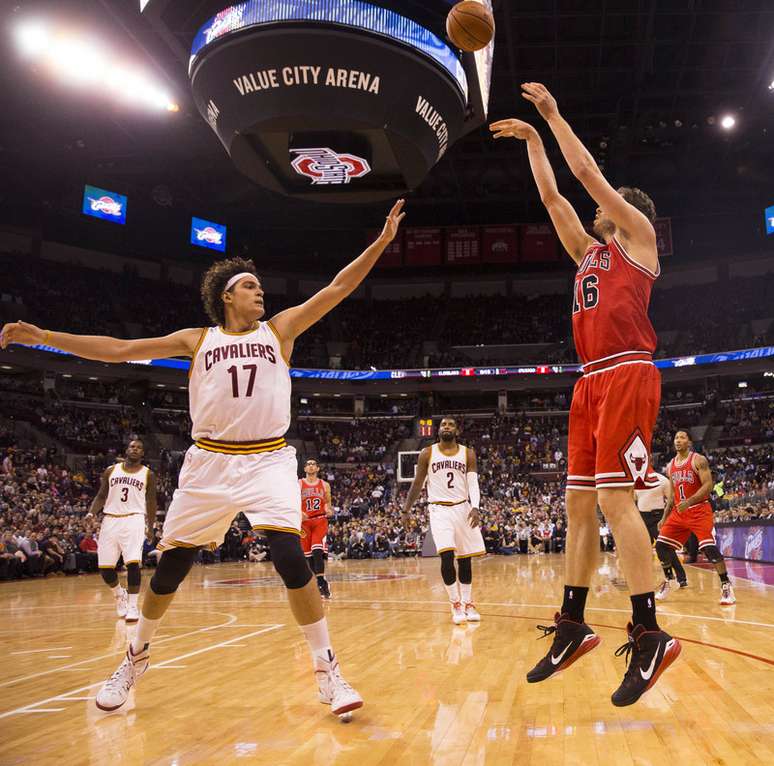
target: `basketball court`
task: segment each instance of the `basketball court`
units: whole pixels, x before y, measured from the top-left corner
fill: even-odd
[[[551,555],[488,557],[476,563],[476,595],[483,622],[476,626],[452,626],[435,559],[328,563],[334,598],[326,608],[344,671],[365,697],[366,705],[345,725],[318,703],[306,645],[290,614],[271,563],[197,566],[184,584],[153,645],[152,664],[121,713],[101,714],[94,705],[95,692],[119,661],[133,628],[116,618],[112,596],[95,575],[2,584],[0,610],[7,616],[3,626],[0,723],[2,764],[203,764],[207,763],[376,764],[757,764],[774,762],[774,566],[740,562],[735,573],[736,607],[719,607],[717,575],[689,565],[690,589],[673,594],[659,609],[661,624],[684,643],[681,657],[639,704],[619,710],[608,701],[624,670],[624,660],[613,653],[623,642],[630,606],[612,555],[604,554],[593,582],[587,619],[603,639],[602,646],[563,675],[538,685],[528,685],[523,676],[545,649],[535,625],[550,624],[561,594],[564,557]]]

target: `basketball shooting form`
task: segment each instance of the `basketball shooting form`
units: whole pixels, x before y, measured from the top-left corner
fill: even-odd
[[[230,5],[221,0],[193,4],[182,0],[149,0],[141,11],[178,55],[188,72],[197,109],[221,141],[238,169],[258,184],[291,197],[327,202],[367,202],[391,198],[417,187],[458,138],[480,126],[486,117],[494,41],[476,54],[463,52],[447,39],[446,18],[454,3],[449,0],[368,0],[313,0],[252,0]]]

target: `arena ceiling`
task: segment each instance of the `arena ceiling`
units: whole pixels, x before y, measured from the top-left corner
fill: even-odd
[[[517,116],[539,123],[533,110],[517,93],[521,81],[541,81],[554,91],[561,109],[614,183],[628,183],[652,190],[661,210],[670,215],[714,215],[772,204],[774,88],[774,4],[766,0],[495,0],[497,35],[490,118]],[[384,207],[322,206],[292,202],[260,189],[240,175],[193,106],[183,68],[168,46],[146,25],[134,0],[31,0],[16,3],[3,20],[4,35],[15,20],[29,14],[56,16],[108,40],[118,53],[141,60],[167,83],[182,107],[178,114],[148,114],[135,112],[48,82],[17,56],[10,44],[0,45],[0,62],[4,108],[0,114],[0,171],[6,179],[1,201],[7,212],[42,203],[52,207],[78,207],[77,191],[86,180],[124,190],[167,193],[175,207],[209,211],[242,222],[271,221],[272,227],[296,226],[300,214],[310,225],[361,226],[379,221]],[[493,142],[484,128],[459,141],[411,198],[412,223],[484,223],[544,220],[521,147],[513,142]],[[591,206],[568,176],[553,145],[547,141],[558,172],[561,188],[590,212]],[[726,132],[717,123],[726,112],[736,116],[738,126]]]

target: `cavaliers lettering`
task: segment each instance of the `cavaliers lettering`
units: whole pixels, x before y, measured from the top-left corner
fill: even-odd
[[[443,470],[454,470],[459,471],[464,474],[467,470],[466,462],[448,459],[450,460],[444,460],[434,461],[431,466],[432,473]]]
[[[110,488],[120,485],[125,486],[133,487],[139,490],[143,490],[145,486],[145,481],[125,475],[110,476]]]
[[[219,346],[207,350],[204,355],[204,361],[205,371],[209,371],[212,367],[220,362],[238,359],[264,359],[273,364],[277,364],[277,356],[273,346],[260,343],[234,343],[229,345]]]

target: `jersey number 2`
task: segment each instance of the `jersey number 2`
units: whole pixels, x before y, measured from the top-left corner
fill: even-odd
[[[573,306],[573,314],[579,313],[582,310],[586,310],[594,308],[598,305],[599,300],[598,277],[596,274],[589,274],[582,279],[575,283]]]
[[[447,487],[447,488],[452,489],[454,488],[454,473],[452,472],[448,472],[447,475],[448,480]]]
[[[257,372],[257,364],[248,364],[242,366],[242,370],[249,370],[250,373],[245,394],[246,398],[252,396]],[[235,399],[239,397],[238,367],[232,366],[226,370],[231,375],[232,395]]]

